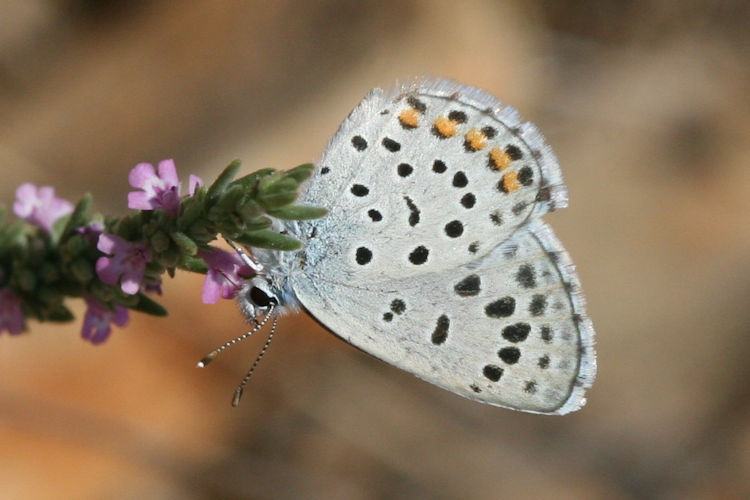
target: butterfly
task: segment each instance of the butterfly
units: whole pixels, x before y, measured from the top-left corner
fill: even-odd
[[[595,376],[594,330],[586,312],[578,276],[569,256],[541,215],[567,205],[567,193],[556,158],[535,126],[520,119],[518,112],[482,90],[446,79],[416,81],[387,91],[374,88],[348,116],[328,144],[302,196],[301,203],[326,207],[330,211],[324,218],[302,221],[279,221],[279,229],[304,242],[303,249],[293,252],[236,248],[258,274],[244,284],[237,298],[244,314],[256,320],[255,331],[272,319],[272,334],[235,395],[235,405],[249,377],[268,346],[280,314],[301,309],[346,342],[417,377],[472,400],[521,411],[546,414],[564,414],[581,408]]]

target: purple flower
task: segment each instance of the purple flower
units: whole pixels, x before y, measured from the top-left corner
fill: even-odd
[[[112,257],[100,257],[96,264],[96,270],[101,281],[107,284],[114,285],[120,280],[120,285],[123,292],[131,295],[137,293],[143,279],[146,265],[150,259],[150,254],[145,245],[130,242],[111,234],[103,233],[99,236],[97,248],[102,252]]]
[[[214,248],[212,251],[200,251],[199,256],[205,260],[209,268],[203,287],[202,298],[203,303],[210,304],[216,303],[220,297],[229,299],[234,297],[236,293],[240,288],[243,280],[253,275],[252,269],[244,263],[238,254]]]
[[[73,212],[73,204],[66,200],[55,196],[55,192],[53,187],[47,186],[37,188],[34,184],[29,183],[25,183],[17,188],[16,195],[16,200],[13,206],[13,212],[19,217],[44,229],[49,233],[52,229],[53,224],[62,217]]]
[[[146,163],[140,163],[133,168],[129,175],[129,182],[132,187],[141,189],[141,191],[133,191],[128,194],[128,207],[132,209],[149,210],[160,209],[172,216],[177,217],[179,210],[180,184],[173,159],[167,159],[158,163],[158,176],[152,164]],[[194,193],[198,186],[203,185],[203,181],[199,177],[191,175],[189,181],[190,195]]]
[[[85,314],[81,334],[83,339],[87,340],[96,345],[105,341],[109,336],[111,332],[111,323],[121,327],[127,323],[129,318],[128,310],[120,306],[115,306],[114,311],[94,298],[88,297],[85,299],[88,307]]]
[[[7,329],[10,334],[20,334],[25,328],[23,314],[19,298],[9,288],[5,288],[0,291],[0,333]]]

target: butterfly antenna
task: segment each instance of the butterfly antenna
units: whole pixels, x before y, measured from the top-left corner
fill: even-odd
[[[235,391],[232,403],[232,407],[237,407],[241,398],[245,386],[247,385],[260,361],[265,354],[272,340],[277,326],[278,316],[275,316],[267,339],[260,352],[249,370]],[[273,305],[272,305],[268,315],[270,316],[273,311]]]
[[[231,346],[247,338],[262,328],[270,318],[273,311],[273,304],[272,307],[260,323],[259,323],[251,330],[227,342],[210,353],[198,362],[197,365],[200,369],[204,367],[214,359],[217,355]],[[276,323],[276,319],[274,319],[274,327]]]
[[[231,240],[223,236],[225,240],[240,256],[245,264],[251,268],[257,275],[263,270],[263,266],[259,263],[253,260],[250,256],[246,251]]]

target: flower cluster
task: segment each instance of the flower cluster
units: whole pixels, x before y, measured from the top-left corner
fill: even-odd
[[[322,208],[294,205],[299,187],[310,175],[313,166],[306,164],[285,172],[265,169],[233,181],[240,162],[231,163],[209,188],[198,176],[190,175],[187,195],[181,196],[181,187],[174,161],[160,161],[157,167],[147,163],[137,164],[129,173],[129,183],[135,190],[128,193],[128,208],[136,211],[125,217],[104,217],[90,213],[91,197],[87,195],[77,205],[56,196],[53,187],[37,187],[27,182],[17,189],[13,213],[28,224],[8,222],[0,211],[0,330],[14,335],[23,332],[28,318],[44,321],[69,321],[73,316],[63,303],[66,297],[82,297],[87,305],[81,333],[84,339],[98,345],[110,337],[112,325],[121,327],[128,323],[130,309],[156,315],[165,315],[166,311],[146,294],[161,294],[162,273],[181,269],[206,274],[202,295],[203,303],[212,304],[223,298],[233,298],[244,279],[252,276],[252,271],[236,253],[224,251],[209,244],[219,233],[244,245],[282,250],[297,250],[301,244],[295,239],[271,229],[271,217],[286,219],[318,218],[327,213]]]

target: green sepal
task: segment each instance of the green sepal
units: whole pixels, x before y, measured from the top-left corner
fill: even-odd
[[[276,232],[268,229],[264,229],[257,231],[249,232],[238,236],[234,240],[244,245],[251,247],[264,248],[282,251],[291,251],[298,250],[302,247],[302,243],[296,239]]]
[[[209,188],[207,194],[208,199],[213,201],[214,200],[221,196],[232,181],[240,167],[241,163],[239,160],[233,160],[222,172],[213,184]]]
[[[151,315],[163,317],[168,315],[167,310],[160,304],[151,299],[145,295],[140,292],[137,296],[139,300],[136,304],[130,307],[131,309]]]
[[[272,216],[281,219],[300,220],[315,219],[322,217],[328,213],[327,209],[320,207],[301,205],[290,205],[275,209],[271,209],[267,210],[267,213]]]

